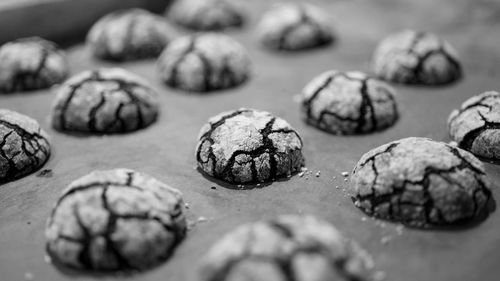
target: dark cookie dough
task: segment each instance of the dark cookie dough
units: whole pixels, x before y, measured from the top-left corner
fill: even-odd
[[[451,83],[461,78],[462,74],[461,65],[456,51],[449,43],[431,33],[408,30],[390,36],[383,40],[378,46],[373,57],[373,66],[375,74],[385,80],[405,84],[438,85]]]
[[[177,0],[170,8],[167,16],[178,24],[190,29],[204,31],[213,30],[221,30],[234,27],[241,27],[245,21],[244,11],[237,1],[233,0]]]
[[[50,155],[50,149],[49,138],[45,131],[41,129],[37,121],[29,117],[16,112],[0,108],[0,183],[15,179],[33,172],[41,168],[48,159]]]
[[[227,234],[210,249],[208,253],[202,260],[199,274],[202,281],[225,281],[248,280],[284,281],[305,281],[320,280],[357,281],[372,280],[373,262],[369,255],[354,242],[343,237],[333,226],[326,222],[310,216],[281,216],[276,219],[268,220],[244,225]]]
[[[398,120],[398,111],[396,102],[394,97],[395,91],[388,85],[380,80],[369,77],[365,74],[360,72],[341,72],[333,70],[324,73],[315,78],[307,85],[303,91],[302,100],[302,110],[304,118],[306,122],[318,128],[334,134],[359,134],[368,133],[381,130],[391,126]]]
[[[439,142],[424,138],[411,137],[386,144],[372,150],[362,156],[353,171],[351,178],[351,195],[355,205],[369,215],[402,223],[416,227],[444,226],[474,220],[487,212],[487,206],[491,196],[490,185],[481,162],[467,151]]]
[[[500,93],[493,91],[489,91],[472,97],[463,103],[460,109],[453,111],[449,117],[448,124],[450,136],[457,142],[460,147],[471,152],[477,156],[487,159],[494,160],[500,160]]]
[[[155,121],[158,113],[157,96],[156,92],[148,86],[148,83],[135,75],[119,68],[103,69],[95,71],[85,71],[67,80],[59,89],[53,106],[52,121],[53,127],[61,131],[74,131],[96,133],[114,133],[134,131],[146,127]]]
[[[57,262],[73,268],[99,271],[138,270],[151,267],[167,259],[185,235],[186,223],[182,208],[182,197],[179,191],[147,175],[126,169],[117,169],[105,171],[95,171],[71,183],[58,200],[52,211],[46,227],[47,251]]]
[[[204,92],[229,88],[234,87],[242,83],[248,78],[250,70],[250,60],[244,47],[234,40],[226,35],[213,33],[207,33],[198,35],[183,37],[173,41],[165,50],[160,57],[158,61],[158,69],[161,79],[169,86],[189,91]]]
[[[115,61],[123,61],[157,57],[165,47],[175,36],[175,32],[166,21],[165,19],[142,9],[129,9],[113,12],[105,16],[95,23],[90,30],[87,36],[87,42],[94,56],[101,59]]]
[[[257,28],[257,32],[261,42],[266,46],[272,49],[285,50],[296,50],[307,49],[330,44],[334,39],[334,34],[329,22],[328,15],[317,7],[310,4],[303,3],[299,4],[295,3],[285,3],[277,5],[264,14]]]
[[[37,37],[29,37],[20,39],[7,43],[0,47],[0,93],[9,93],[21,91],[28,91],[47,88],[53,85],[61,82],[67,77],[69,70],[68,64],[64,53],[53,43]]]
[[[210,176],[232,183],[244,183],[265,182],[288,176],[297,171],[303,166],[304,160],[302,154],[302,141],[296,131],[283,119],[275,117],[268,112],[242,108],[238,110],[222,113],[210,119],[202,128],[199,135],[199,140],[196,151],[196,156],[199,167]]]

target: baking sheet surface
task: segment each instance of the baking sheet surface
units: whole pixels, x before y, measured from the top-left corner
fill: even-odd
[[[282,214],[313,214],[332,222],[345,235],[356,240],[373,255],[378,269],[385,272],[388,280],[422,281],[435,280],[497,280],[500,275],[500,214],[496,210],[481,224],[453,230],[427,231],[404,228],[401,233],[394,223],[379,223],[366,217],[356,208],[343,190],[349,184],[344,181],[341,172],[350,171],[361,155],[373,147],[408,136],[418,136],[447,141],[446,119],[451,111],[469,97],[486,90],[499,90],[500,64],[499,32],[500,1],[449,0],[433,1],[387,0],[315,1],[331,14],[339,39],[333,46],[303,53],[276,53],[265,50],[256,42],[253,27],[259,15],[274,1],[252,0],[246,4],[252,17],[244,30],[228,32],[246,46],[253,60],[253,76],[243,87],[208,95],[188,94],[163,87],[156,75],[154,60],[126,63],[119,65],[146,78],[160,93],[161,116],[158,121],[147,129],[125,135],[76,137],[55,132],[50,126],[48,117],[54,93],[47,90],[30,93],[0,96],[0,107],[12,109],[36,118],[52,137],[53,154],[43,169],[52,169],[53,177],[36,177],[37,173],[0,186],[0,280],[94,280],[98,279],[113,280],[121,278],[114,276],[91,276],[60,269],[44,261],[44,227],[51,208],[62,190],[69,182],[93,170],[126,167],[147,173],[181,190],[190,207],[186,211],[189,220],[195,224],[169,261],[151,270],[133,276],[133,280],[195,280],[195,264],[199,257],[224,233],[243,223]],[[453,85],[444,87],[397,87],[401,117],[395,126],[383,132],[362,136],[333,136],[306,125],[301,120],[298,104],[293,99],[308,81],[321,72],[331,69],[368,71],[371,52],[382,37],[405,28],[414,28],[436,32],[455,45],[461,54],[465,71],[465,79]],[[305,144],[306,166],[314,172],[321,171],[320,176],[294,177],[259,189],[245,190],[228,189],[204,177],[195,168],[194,152],[198,131],[208,118],[222,111],[245,106],[268,111],[289,121],[300,132]],[[116,65],[93,60],[82,44],[67,49],[72,72]],[[500,166],[485,164],[490,177],[495,184],[493,196],[500,199]],[[208,221],[196,223],[198,217],[205,217]]]

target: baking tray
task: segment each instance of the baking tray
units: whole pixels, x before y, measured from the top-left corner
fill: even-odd
[[[420,280],[498,280],[500,273],[500,213],[496,211],[480,224],[449,230],[423,230],[402,228],[396,224],[369,219],[353,205],[343,188],[347,186],[340,172],[350,171],[362,154],[374,147],[396,139],[412,136],[430,137],[436,140],[449,141],[446,128],[446,120],[450,112],[470,96],[486,90],[498,89],[500,73],[499,25],[500,3],[491,1],[421,0],[391,0],[315,1],[331,14],[339,39],[334,46],[300,53],[278,53],[265,50],[255,40],[253,27],[258,17],[274,1],[254,0],[247,3],[251,18],[245,30],[228,32],[247,47],[253,61],[253,74],[250,80],[239,88],[206,95],[189,94],[164,87],[156,76],[154,60],[126,63],[119,65],[148,79],[159,92],[161,115],[156,123],[144,130],[124,135],[77,137],[56,132],[50,127],[48,116],[54,92],[47,90],[30,93],[0,96],[0,107],[13,109],[36,118],[52,137],[53,154],[44,168],[53,170],[53,177],[38,177],[37,173],[0,186],[0,280],[116,280],[124,276],[95,276],[58,268],[44,260],[45,222],[53,205],[63,188],[71,181],[93,170],[126,167],[147,173],[181,190],[190,207],[186,211],[188,219],[193,225],[186,238],[167,262],[151,270],[131,276],[135,280],[196,280],[196,262],[221,235],[241,224],[282,214],[312,214],[328,220],[347,236],[356,240],[372,254],[378,269],[386,273],[387,280],[415,281]],[[334,136],[308,126],[301,120],[299,108],[294,98],[311,78],[328,69],[369,71],[369,58],[378,41],[384,36],[405,28],[415,28],[436,32],[455,45],[461,54],[465,71],[464,80],[446,87],[418,87],[396,86],[402,118],[393,127],[380,133],[360,136]],[[201,175],[196,169],[194,153],[198,131],[208,118],[222,111],[244,106],[269,111],[289,121],[302,135],[307,168],[314,172],[321,171],[320,176],[295,177],[263,187],[247,190],[229,189]],[[117,66],[92,59],[84,45],[76,45],[67,50],[73,74],[91,68]],[[494,183],[493,196],[499,199],[500,167],[486,162],[487,173]]]

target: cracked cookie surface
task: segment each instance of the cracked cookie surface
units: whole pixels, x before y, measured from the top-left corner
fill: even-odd
[[[373,262],[369,255],[354,242],[345,238],[330,224],[311,216],[294,216],[290,215],[243,225],[228,233],[212,247],[202,260],[199,272],[200,280],[211,281],[256,280],[279,281],[345,280],[354,281],[372,280],[372,274]]]
[[[241,27],[245,21],[245,14],[240,4],[234,0],[177,0],[170,8],[168,12],[167,17],[171,19],[178,24],[193,30],[208,31],[222,30],[237,27]]]
[[[71,183],[58,199],[47,222],[46,231],[47,251],[56,261],[73,268],[97,271],[116,271],[139,270],[154,266],[167,259],[172,253],[177,244],[181,243],[186,231],[186,223],[182,208],[182,197],[179,191],[147,175],[127,169],[117,169],[105,171],[95,171]]]
[[[50,147],[49,138],[45,131],[41,129],[37,121],[29,117],[16,112],[5,109],[0,109],[0,183],[10,181],[33,172],[42,167],[48,159],[50,155]]]
[[[235,111],[224,112],[211,118],[208,123],[203,126],[199,134],[196,156],[199,168],[209,175],[230,183],[246,183],[267,182],[288,176],[297,171],[303,166],[304,161],[302,153],[302,141],[297,132],[284,120],[264,111],[243,108]]]
[[[488,204],[491,197],[490,185],[481,162],[469,152],[443,143],[424,138],[411,137],[392,142],[373,149],[362,156],[352,172],[350,189],[352,198],[356,206],[369,215],[384,219],[400,222],[411,226],[423,228],[427,227],[448,225],[475,220],[487,212]]]
[[[408,30],[391,35],[384,39],[378,46],[373,57],[373,65],[374,73],[382,79],[389,81],[405,84],[436,85],[447,84],[455,81],[461,78],[462,74],[462,68],[456,50],[447,42],[432,33]]]
[[[299,4],[295,3],[284,3],[277,5],[264,14],[257,27],[257,34],[263,44],[271,49],[284,50],[296,50],[307,49],[325,45],[332,43],[334,39],[334,34],[329,22],[328,15],[314,5],[303,3]]]
[[[448,125],[450,136],[457,142],[459,147],[469,151],[482,158],[490,160],[500,160],[500,93],[493,91],[489,91],[472,97],[463,103],[460,108],[452,112],[448,120]]]
[[[70,78],[59,88],[54,102],[51,119],[53,127],[61,131],[67,131],[93,133],[120,133],[133,131],[146,127],[155,121],[158,114],[157,95],[155,91],[148,86],[148,82],[131,73],[119,68],[112,68],[93,71],[85,71]]]
[[[21,91],[30,91],[40,89],[48,88],[53,85],[61,82],[68,76],[69,68],[64,52],[60,50],[54,43],[37,37],[30,37],[16,40],[5,44],[0,47],[0,93],[9,93]]]
[[[235,87],[245,82],[250,74],[250,59],[245,48],[233,39],[223,34],[210,33],[196,35],[183,37],[175,40],[164,50],[158,61],[158,68],[159,74],[164,83],[172,87],[190,91],[201,92],[205,92]]]
[[[365,74],[360,72],[341,72],[333,70],[321,74],[312,80],[303,90],[301,106],[304,118],[307,123],[328,132],[335,134],[359,134],[368,133],[381,130],[391,126],[398,120],[398,110],[395,98],[395,91],[388,85],[380,80],[369,77]]]
[[[110,13],[99,20],[92,26],[87,36],[87,42],[93,55],[98,58],[113,61],[123,61],[157,57],[168,43],[176,36],[175,32],[165,19],[142,9],[128,9]]]

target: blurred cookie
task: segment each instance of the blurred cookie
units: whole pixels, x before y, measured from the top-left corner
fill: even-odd
[[[125,10],[115,11],[105,16],[95,23],[87,35],[87,42],[93,55],[98,58],[106,60],[117,61],[123,61],[157,57],[168,43],[175,37],[175,32],[163,18],[141,9],[134,8]]]
[[[250,59],[244,47],[231,38],[225,35],[213,33],[207,33],[198,35],[179,38],[172,42],[164,51],[161,55],[158,61],[158,69],[161,79],[169,86],[189,91],[201,92],[205,92],[224,89],[238,86],[246,80],[250,74]]]
[[[168,11],[168,18],[171,19],[178,24],[190,29],[204,31],[213,30],[221,30],[233,27],[240,27],[244,24],[245,18],[243,9],[236,0],[176,0]]]
[[[321,74],[315,78],[304,88],[302,96],[302,110],[304,118],[306,122],[318,128],[334,134],[359,134],[368,133],[381,130],[391,126],[398,120],[398,111],[395,99],[395,91],[388,85],[380,80],[369,77],[365,74],[360,72],[341,72],[333,70]]]
[[[199,167],[210,176],[232,183],[246,183],[265,182],[288,176],[297,171],[303,166],[304,160],[302,154],[302,141],[297,132],[283,119],[275,117],[268,112],[242,108],[238,110],[222,113],[210,119],[208,123],[203,126],[199,134],[199,140],[196,150],[196,156]]]
[[[319,8],[313,5],[305,3],[283,3],[277,5],[265,13],[259,23],[257,29],[258,36],[261,42],[266,46],[272,49],[285,50],[298,50],[311,48],[329,44],[334,41],[334,34],[329,22],[328,15]]]
[[[389,81],[406,84],[437,85],[451,83],[462,77],[462,70],[456,50],[447,42],[432,33],[409,30],[391,35],[381,41],[376,50],[373,57],[373,63],[374,73],[382,79]]]
[[[84,71],[70,78],[59,88],[53,105],[52,122],[53,127],[61,131],[73,131],[97,133],[116,133],[133,131],[146,127],[155,121],[158,114],[157,95],[155,91],[148,86],[148,82],[131,73],[119,68],[112,68],[93,71]]]
[[[500,93],[493,91],[489,91],[472,97],[463,103],[459,109],[452,112],[448,120],[448,124],[450,136],[458,143],[458,146],[473,153],[477,156],[487,159],[494,160],[500,160]]]
[[[0,93],[8,93],[22,91],[28,91],[47,88],[55,84],[62,82],[68,75],[69,69],[65,54],[53,43],[38,37],[29,37],[20,39],[7,43],[0,47]]]
[[[351,178],[351,195],[355,205],[369,215],[384,219],[392,220],[416,227],[424,227],[448,225],[474,220],[487,212],[487,207],[491,194],[489,189],[490,185],[481,162],[467,151],[439,142],[428,139],[411,137],[392,142],[373,149],[362,156],[353,171]]]
[[[59,198],[48,220],[46,228],[47,250],[56,261],[70,267],[81,269],[101,271],[138,270],[151,267],[167,259],[185,235],[186,223],[182,208],[182,197],[179,191],[147,175],[126,169],[116,169],[105,171],[95,171],[71,183]]]
[[[45,131],[41,129],[37,121],[29,117],[16,112],[5,109],[0,109],[0,183],[9,181],[31,173],[43,166],[50,156],[50,149],[49,138]]]
[[[200,280],[207,281],[259,280],[274,281],[319,280],[372,280],[373,262],[369,255],[354,242],[345,238],[330,224],[311,216],[289,216],[268,220],[243,225],[228,233],[212,247],[202,260],[199,273]]]

